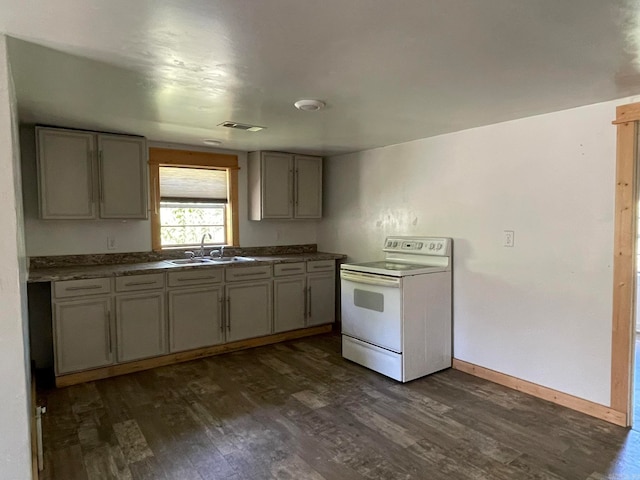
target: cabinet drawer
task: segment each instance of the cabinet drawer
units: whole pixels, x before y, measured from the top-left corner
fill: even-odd
[[[268,265],[264,266],[242,267],[227,268],[225,275],[227,282],[244,281],[262,279],[266,279],[271,277],[271,267]]]
[[[128,276],[118,277],[115,280],[115,288],[117,292],[133,291],[155,289],[164,287],[165,282],[164,273],[158,273],[156,274],[148,274]]]
[[[102,294],[111,293],[111,278],[96,278],[98,279],[74,280],[54,282],[53,289],[54,297],[58,299],[63,298]]]
[[[278,264],[274,265],[274,276],[281,276],[302,274],[305,273],[305,262],[299,262],[297,263],[290,263]]]
[[[194,285],[216,283],[222,282],[223,277],[223,270],[220,268],[216,268],[198,267],[197,270],[184,271],[178,272],[168,272],[168,286],[172,287]]]
[[[321,272],[334,271],[335,267],[335,260],[319,260],[317,261],[307,261],[307,272]]]

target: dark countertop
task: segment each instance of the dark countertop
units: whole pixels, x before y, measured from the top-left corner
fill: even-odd
[[[40,268],[32,268],[29,272],[28,283],[86,279],[115,276],[126,276],[139,274],[160,273],[170,270],[177,271],[192,269],[205,269],[230,267],[237,268],[252,266],[320,260],[336,260],[345,259],[347,255],[319,252],[313,253],[288,254],[264,256],[249,256],[257,260],[250,262],[195,265],[177,265],[164,261],[99,265],[80,265]]]

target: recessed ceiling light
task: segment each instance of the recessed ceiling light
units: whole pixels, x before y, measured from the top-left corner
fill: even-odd
[[[213,146],[217,146],[222,144],[222,142],[218,140],[212,139],[204,139],[203,142],[204,144]]]
[[[320,110],[327,105],[323,102],[318,100],[308,99],[303,99],[295,102],[294,105],[297,109],[305,111],[316,111]]]

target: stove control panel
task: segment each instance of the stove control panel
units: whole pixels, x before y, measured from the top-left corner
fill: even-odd
[[[447,238],[419,237],[387,237],[383,249],[386,252],[398,252],[425,255],[445,256],[449,255],[450,245],[451,239]]]

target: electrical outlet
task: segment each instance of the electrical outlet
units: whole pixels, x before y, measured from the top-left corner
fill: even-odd
[[[503,246],[506,247],[514,247],[514,231],[512,230],[504,230],[503,235],[504,233],[504,241]]]
[[[117,244],[116,243],[116,237],[112,236],[108,236],[107,239],[107,248],[108,250],[112,250],[116,249]]]

